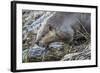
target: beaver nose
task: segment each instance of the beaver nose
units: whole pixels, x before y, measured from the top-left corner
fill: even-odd
[[[35,44],[39,45],[39,42],[36,41]]]
[[[45,46],[42,42],[38,41],[40,42],[35,42],[38,46],[45,47]]]

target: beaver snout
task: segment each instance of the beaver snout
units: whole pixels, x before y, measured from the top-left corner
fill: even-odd
[[[42,47],[46,47],[41,41],[38,41],[34,43],[37,44],[37,45]]]

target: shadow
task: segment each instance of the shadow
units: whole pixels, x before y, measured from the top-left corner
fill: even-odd
[[[9,68],[8,71],[10,71],[11,73],[11,68],[10,70]],[[18,72],[12,72],[13,73],[20,73]]]

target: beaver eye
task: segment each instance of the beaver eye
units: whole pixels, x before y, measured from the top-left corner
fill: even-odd
[[[50,26],[49,25],[49,30],[52,31],[52,27]]]
[[[44,34],[41,36],[44,37],[46,35]]]

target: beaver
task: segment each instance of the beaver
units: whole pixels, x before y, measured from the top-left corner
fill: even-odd
[[[83,29],[84,26],[84,30],[88,33],[91,34],[91,27],[90,29],[91,25],[91,15],[90,13],[86,13],[70,12],[55,12],[55,14],[48,19],[45,24],[41,25],[41,26],[38,31],[36,39],[36,44],[40,45],[38,46],[42,46],[44,47],[48,46],[51,42],[64,41],[67,43],[68,43],[72,42],[75,32],[80,31]]]

